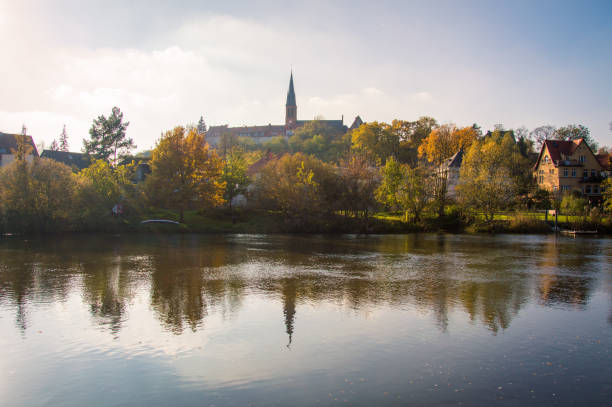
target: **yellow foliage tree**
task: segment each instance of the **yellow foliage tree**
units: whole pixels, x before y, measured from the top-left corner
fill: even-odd
[[[460,148],[467,149],[478,137],[478,133],[476,129],[470,126],[461,128],[457,128],[454,124],[444,124],[433,130],[422,142],[418,149],[420,159],[426,157],[431,164],[439,165],[445,160],[453,156]]]
[[[203,134],[199,134],[196,129],[190,129],[187,135],[184,127],[179,126],[164,134],[153,151],[151,164],[152,172],[146,183],[146,191],[151,201],[157,206],[176,209],[180,211],[180,221],[184,222],[184,210],[194,206],[200,208],[215,206],[223,203],[223,195],[225,184],[221,180],[223,164],[214,151],[210,151]]]

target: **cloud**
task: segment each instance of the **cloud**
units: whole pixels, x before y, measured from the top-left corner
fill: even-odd
[[[431,102],[433,99],[432,95],[428,92],[424,91],[420,91],[420,92],[411,93],[410,95],[411,99],[412,99],[419,102]]]

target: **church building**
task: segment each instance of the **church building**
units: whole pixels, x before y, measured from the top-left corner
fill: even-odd
[[[207,142],[213,147],[217,147],[223,136],[236,137],[243,137],[250,138],[258,144],[262,144],[276,137],[281,136],[288,138],[293,134],[294,130],[304,125],[309,120],[297,120],[297,105],[292,72],[291,72],[285,107],[285,125],[274,125],[270,124],[266,125],[235,127],[229,127],[228,125],[214,126],[210,126],[206,135]],[[338,129],[339,132],[344,133],[350,129],[343,123],[343,117],[339,120],[320,120],[324,123]],[[358,115],[350,128],[352,129],[357,127],[363,123]]]

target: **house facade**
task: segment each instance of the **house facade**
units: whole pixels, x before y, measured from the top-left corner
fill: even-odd
[[[600,199],[602,195],[602,182],[608,175],[609,168],[605,168],[584,140],[580,139],[577,140],[545,140],[535,165],[533,174],[538,187],[554,192],[566,193],[577,192],[590,199]]]
[[[0,133],[0,167],[4,167],[10,164],[15,160],[14,151],[16,151],[18,146],[17,143],[17,138],[21,136],[17,134]],[[34,158],[39,156],[36,146],[31,136],[26,136],[26,142],[30,147],[30,151],[26,157],[26,161],[31,162]]]
[[[446,195],[448,198],[455,199],[457,195],[456,188],[459,183],[461,167],[464,153],[463,149],[460,149],[457,153],[450,158],[444,161],[438,168],[438,176],[444,178],[446,182]]]

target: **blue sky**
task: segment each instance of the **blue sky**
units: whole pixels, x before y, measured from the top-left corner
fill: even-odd
[[[0,131],[18,131],[24,122],[37,141],[49,144],[66,123],[72,150],[79,150],[94,117],[109,113],[114,104],[120,107],[131,124],[128,131],[141,150],[152,147],[162,131],[197,120],[202,113],[208,123],[237,125],[284,123],[284,99],[291,65],[294,70],[299,119],[344,117],[348,123],[358,114],[366,121],[414,120],[423,114],[460,125],[477,123],[486,130],[501,122],[507,129],[525,126],[530,130],[545,123],[560,126],[572,123],[586,124],[600,144],[612,145],[612,2],[508,1],[357,2],[232,2],[88,1],[0,1],[0,47],[3,51],[0,88]]]

